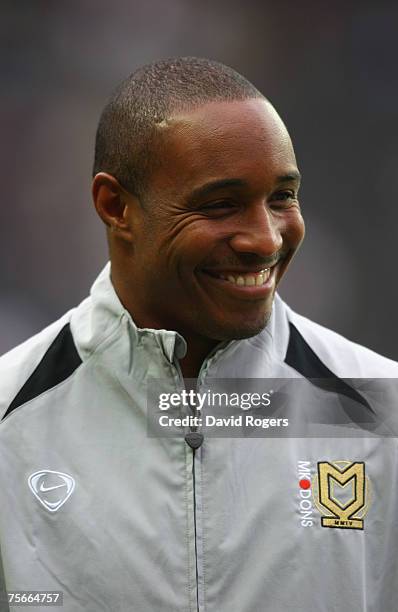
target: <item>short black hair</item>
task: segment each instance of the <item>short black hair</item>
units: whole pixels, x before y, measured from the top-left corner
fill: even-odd
[[[145,199],[145,192],[150,174],[157,162],[156,155],[155,128],[158,123],[170,117],[173,113],[193,108],[212,101],[234,101],[255,98],[266,98],[249,81],[230,67],[209,59],[193,57],[180,57],[155,61],[136,70],[116,88],[102,112],[97,129],[93,175],[102,171],[113,175],[123,187],[141,199]]]

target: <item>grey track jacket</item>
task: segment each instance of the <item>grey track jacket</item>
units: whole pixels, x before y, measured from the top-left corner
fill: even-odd
[[[63,591],[63,612],[396,612],[398,608],[398,482],[397,441],[395,437],[331,438],[206,437],[196,452],[184,441],[185,430],[175,437],[149,437],[147,430],[146,382],[151,378],[162,379],[168,393],[182,388],[178,359],[183,353],[185,341],[174,331],[138,329],[119,301],[110,281],[108,264],[95,283],[89,297],[55,323],[0,359],[0,546],[5,590]],[[398,378],[398,365],[295,314],[276,296],[270,324],[258,336],[221,345],[203,364],[198,384],[217,378]],[[31,610],[48,610],[43,605]]]

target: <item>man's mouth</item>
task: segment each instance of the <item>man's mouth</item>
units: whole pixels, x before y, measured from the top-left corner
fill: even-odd
[[[207,270],[207,273],[214,277],[219,278],[235,285],[242,287],[247,286],[245,287],[261,286],[265,284],[268,280],[270,276],[271,272],[271,268],[265,268],[256,273],[251,272],[235,274],[229,273],[215,273]]]
[[[224,292],[233,296],[239,299],[263,299],[268,296],[275,286],[276,278],[277,263],[270,267],[254,270],[212,268],[202,269],[202,273],[216,286],[222,287]]]

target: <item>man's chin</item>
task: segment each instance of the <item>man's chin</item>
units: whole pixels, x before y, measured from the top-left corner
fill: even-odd
[[[226,341],[246,339],[257,335],[264,330],[270,320],[271,314],[271,310],[259,320],[253,321],[237,321],[227,324],[224,321],[224,324],[218,331],[216,339],[220,341]]]

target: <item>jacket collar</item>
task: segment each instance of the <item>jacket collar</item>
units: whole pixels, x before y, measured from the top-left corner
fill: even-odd
[[[172,330],[141,328],[137,327],[128,311],[124,308],[117,295],[110,278],[111,266],[109,261],[93,284],[89,297],[85,300],[74,310],[71,320],[71,327],[78,351],[82,359],[86,359],[97,350],[108,338],[127,330],[132,344],[131,349],[146,342],[150,344],[159,346],[170,363],[183,357],[186,352],[186,340],[177,332]],[[270,320],[265,329],[255,336],[247,339],[220,343],[208,357],[206,361],[212,364],[240,356],[239,362],[242,363],[243,353],[257,353],[259,358],[272,362],[283,362],[287,349],[289,337],[288,309],[280,297],[276,294]]]

